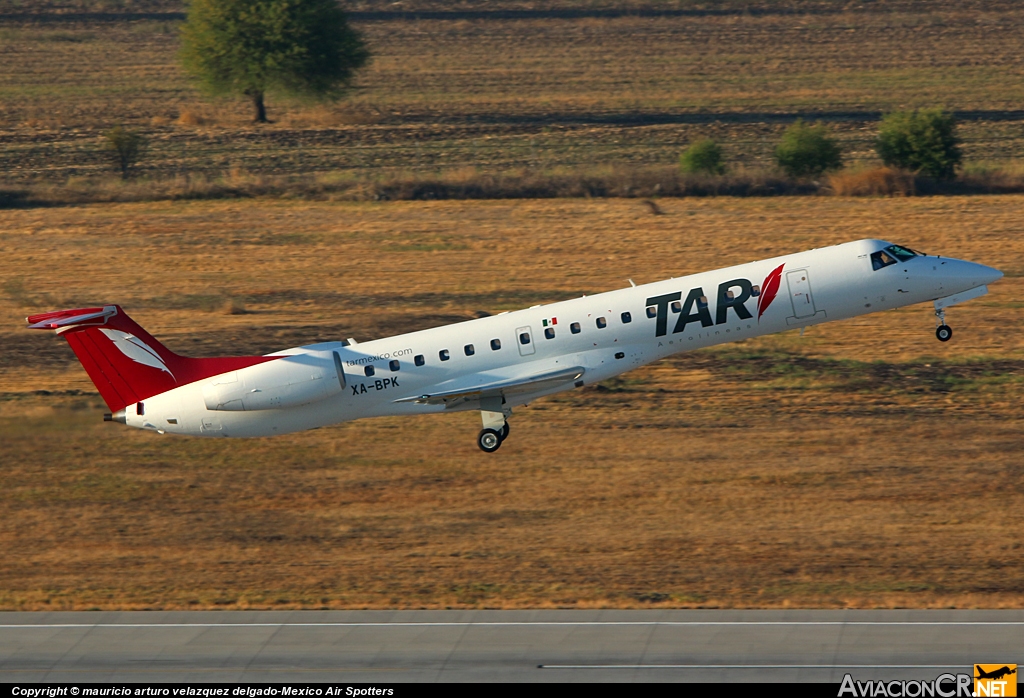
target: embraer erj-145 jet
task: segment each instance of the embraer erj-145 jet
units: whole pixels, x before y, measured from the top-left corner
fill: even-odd
[[[477,443],[486,452],[496,451],[508,435],[511,409],[549,394],[593,384],[676,353],[934,300],[938,340],[949,341],[953,332],[945,323],[945,308],[981,296],[1003,273],[981,264],[929,255],[879,240],[862,240],[684,277],[579,298],[363,343],[352,340],[314,344],[262,356],[188,359],[171,352],[114,305],[54,312],[28,317],[29,329],[52,329],[65,337],[112,412],[105,419],[152,431],[203,436],[255,437],[288,433],[367,417],[479,410],[484,424]]]

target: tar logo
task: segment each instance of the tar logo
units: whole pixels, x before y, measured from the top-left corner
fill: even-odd
[[[682,291],[649,298],[645,301],[648,308],[648,317],[655,318],[655,337],[662,337],[669,333],[669,308],[679,316],[672,330],[673,334],[683,332],[688,324],[698,322],[704,328],[728,323],[730,308],[734,311],[738,319],[749,319],[753,316],[744,304],[753,297],[757,298],[757,322],[778,295],[784,263],[771,271],[760,286],[753,286],[748,279],[733,279],[720,284],[716,296],[716,312],[713,318],[703,287],[692,288],[682,303]]]
[[[119,351],[133,361],[168,373],[174,378],[173,374],[158,353],[144,342],[132,334],[121,331],[104,328],[98,329],[111,340]]]
[[[1017,696],[1017,664],[974,664],[974,687],[973,696],[986,698],[994,696],[1003,697]]]
[[[765,279],[761,287],[761,292],[758,298],[757,307],[757,318],[759,323],[760,318],[775,298],[778,292],[781,282],[781,276],[784,264],[771,271]]]
[[[655,308],[654,314],[648,316],[656,318],[655,337],[665,336],[668,332],[669,309],[671,304],[674,313],[680,313],[672,331],[673,334],[683,332],[689,323],[698,322],[704,328],[727,323],[729,309],[733,309],[738,319],[751,319],[751,314],[743,304],[753,295],[753,287],[748,279],[735,279],[719,284],[717,296],[716,317],[712,317],[703,287],[697,287],[690,290],[684,302],[680,303],[682,291],[648,298],[645,304],[650,308]]]

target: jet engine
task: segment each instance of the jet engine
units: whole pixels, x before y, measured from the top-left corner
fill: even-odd
[[[277,360],[216,376],[203,387],[202,393],[207,410],[219,411],[250,411],[289,408],[316,402],[341,393],[345,386],[345,380],[340,358],[336,352],[285,356]]]

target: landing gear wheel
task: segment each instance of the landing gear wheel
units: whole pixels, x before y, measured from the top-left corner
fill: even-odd
[[[510,430],[509,423],[506,421],[500,431],[500,437],[503,442],[508,436]]]
[[[939,341],[945,342],[950,340],[953,333],[952,329],[948,325],[942,324],[936,330],[936,336]]]
[[[485,452],[492,453],[498,449],[502,442],[501,434],[496,430],[485,428],[478,434],[478,446]]]

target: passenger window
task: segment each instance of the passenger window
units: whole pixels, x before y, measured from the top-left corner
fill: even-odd
[[[648,318],[655,318],[657,315],[657,306],[646,306],[646,314]]]
[[[399,360],[390,360],[389,365],[390,371],[395,372],[400,370],[400,364]]]
[[[417,367],[423,366],[425,363],[425,357],[422,355],[416,355],[414,358],[414,362]]]
[[[615,359],[623,359],[625,355],[624,352],[617,352],[615,355]]]
[[[369,377],[374,375],[375,371],[374,366],[370,365],[368,365],[364,367],[364,372],[365,376]]]
[[[554,339],[555,337],[555,332],[554,328],[548,327],[550,328],[546,328],[544,332],[546,339]]]
[[[581,328],[580,323],[576,322],[570,324],[570,329],[572,334],[578,334],[581,332]]]
[[[708,306],[708,298],[705,296],[701,296],[697,302],[698,309],[706,309]]]
[[[672,313],[680,313],[682,309],[681,301],[673,301],[670,306]]]
[[[526,345],[530,344],[531,340],[529,332],[524,332],[519,335],[519,340],[522,345]]]
[[[629,312],[623,312],[621,315],[621,320],[623,324],[627,324],[631,322],[631,313]]]
[[[449,350],[445,349],[439,351],[439,357],[441,361],[448,361],[450,358]]]
[[[602,317],[598,317],[596,321],[597,328],[602,329],[607,327],[607,323],[606,318]]]
[[[492,339],[490,342],[491,350],[497,351],[501,349],[501,344],[500,339]]]
[[[896,259],[895,259],[884,251],[879,251],[871,254],[872,270],[877,270],[896,263]]]
[[[760,290],[759,285],[753,285],[751,289],[751,294],[749,294],[753,297],[758,297],[760,294]]]
[[[475,348],[473,344],[468,344],[464,346],[465,356],[471,356],[475,354]]]

